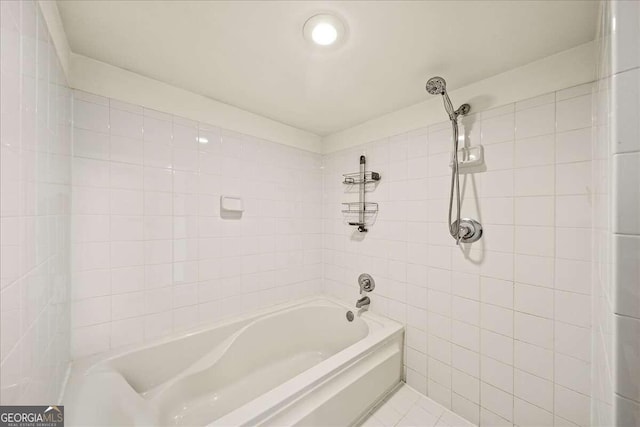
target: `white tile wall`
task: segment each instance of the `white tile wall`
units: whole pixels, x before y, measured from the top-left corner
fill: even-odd
[[[357,277],[360,272],[372,273],[378,285],[372,295],[372,309],[396,319],[407,326],[405,366],[407,384],[473,422],[485,425],[588,425],[590,393],[590,240],[592,192],[591,167],[591,85],[582,85],[469,116],[463,120],[466,138],[471,145],[483,144],[487,164],[482,171],[462,175],[463,215],[481,220],[485,235],[477,244],[456,247],[446,228],[450,172],[449,163],[450,124],[443,123],[324,156],[324,270],[326,291],[352,304],[358,298]],[[350,197],[340,180],[341,174],[357,170],[359,154],[367,155],[368,167],[383,174],[378,187],[369,194],[369,200],[379,202],[380,213],[367,236],[357,236],[340,215],[340,203]]]
[[[34,1],[0,1],[0,163],[0,262],[2,266],[0,281],[0,404],[51,404],[57,402],[69,361],[69,304],[70,282],[69,259],[70,209],[70,155],[71,151],[70,120],[71,96],[59,61],[39,8]]]
[[[637,220],[640,216],[640,142],[637,117],[640,113],[640,60],[638,54],[640,43],[640,9],[637,2],[603,2],[601,9],[599,48],[600,59],[597,91],[594,96],[596,116],[593,173],[595,194],[593,209],[594,226],[593,231],[594,250],[593,255],[594,287],[592,396],[591,416],[593,425],[640,425],[640,369],[640,269],[640,224]]]
[[[73,222],[72,249],[73,293],[71,355],[76,358],[128,344],[138,343],[205,322],[214,321],[246,311],[321,291],[322,262],[321,211],[321,156],[140,107],[82,92],[74,92]],[[245,211],[241,219],[221,219],[219,201],[221,195],[241,196],[244,200]]]

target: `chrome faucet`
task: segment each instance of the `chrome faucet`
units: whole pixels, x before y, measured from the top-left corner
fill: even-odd
[[[368,308],[371,302],[368,296],[362,294],[366,292],[371,292],[375,287],[375,283],[373,279],[369,274],[364,273],[359,276],[358,281],[360,289],[360,297],[356,303],[356,308]]]
[[[368,296],[364,296],[360,298],[359,298],[356,303],[356,308],[368,307],[370,304],[370,299]]]

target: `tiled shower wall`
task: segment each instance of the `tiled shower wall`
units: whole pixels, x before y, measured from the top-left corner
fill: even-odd
[[[168,333],[317,292],[321,289],[322,266],[321,203],[321,156],[316,154],[86,93],[74,92],[74,99],[72,344],[72,356],[78,357],[149,340]],[[245,210],[241,218],[220,214],[220,195],[242,197]]]
[[[357,276],[366,271],[377,281],[370,308],[406,324],[405,371],[408,384],[472,421],[484,425],[589,425],[590,386],[591,238],[591,84],[571,88],[469,116],[463,120],[466,145],[483,144],[486,166],[461,175],[462,217],[476,218],[484,226],[484,236],[477,244],[456,246],[446,225],[450,179],[451,125],[446,122],[324,156],[324,257],[325,291],[353,304],[358,297]],[[353,191],[340,182],[343,173],[357,171],[359,155],[366,154],[369,169],[382,173],[380,184],[368,194],[368,201],[379,203],[379,212],[367,235],[357,234],[341,215],[341,202],[354,200]]]
[[[32,1],[4,1],[0,2],[0,90],[1,94],[0,119],[0,259],[2,275],[0,279],[0,404],[56,404],[69,362],[69,299],[70,283],[69,260],[71,134],[70,129],[70,114],[71,98],[61,66],[38,6]]]
[[[602,2],[599,32],[599,64],[597,88],[594,98],[596,105],[595,139],[593,162],[594,200],[593,257],[594,276],[592,420],[593,425],[640,426],[640,156],[640,130],[638,124],[640,108],[640,5],[636,2]]]

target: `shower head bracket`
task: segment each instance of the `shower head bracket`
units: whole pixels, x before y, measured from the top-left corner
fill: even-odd
[[[464,116],[468,114],[470,112],[471,108],[469,104],[465,103],[466,104],[462,104],[455,112],[457,116],[461,115]]]

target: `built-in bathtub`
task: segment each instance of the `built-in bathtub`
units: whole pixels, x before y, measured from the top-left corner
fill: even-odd
[[[143,345],[110,352],[74,362],[64,396],[67,425],[163,425],[216,426],[299,425],[346,426],[354,423],[401,381],[403,328],[400,324],[369,312],[358,313],[355,309],[328,298],[314,298],[284,305]],[[346,312],[351,309],[357,314],[352,322],[347,321]]]

